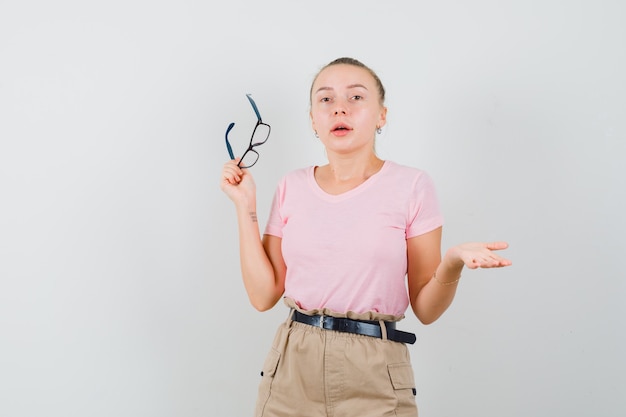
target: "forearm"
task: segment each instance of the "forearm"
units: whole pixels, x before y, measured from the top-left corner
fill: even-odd
[[[273,267],[269,258],[265,251],[261,239],[257,217],[255,204],[237,207],[237,214],[239,230],[240,254],[240,263],[242,276],[245,288],[251,303],[257,309],[263,311],[273,307],[283,291],[278,288]]]
[[[464,264],[460,260],[453,261],[449,251],[438,266],[435,273],[431,278],[421,289],[412,305],[415,314],[422,323],[429,324],[437,320],[449,307],[453,301]]]

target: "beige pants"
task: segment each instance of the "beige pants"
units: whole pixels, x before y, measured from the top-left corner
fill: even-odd
[[[256,417],[385,417],[390,416],[417,417],[414,377],[407,346],[401,343],[365,336],[326,330],[289,320],[278,328],[271,350],[264,363],[256,408]]]

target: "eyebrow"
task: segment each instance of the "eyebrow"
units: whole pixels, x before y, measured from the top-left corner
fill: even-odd
[[[362,88],[366,90],[368,90],[366,86],[365,88],[365,85],[357,83],[358,84],[352,84],[347,86],[347,89],[358,88]],[[320,91],[335,90],[331,87],[323,87],[325,86],[318,88],[315,93],[319,93]]]

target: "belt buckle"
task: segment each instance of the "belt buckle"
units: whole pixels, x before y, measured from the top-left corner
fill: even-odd
[[[319,326],[322,329],[324,329],[324,317],[325,317],[324,315],[320,315]]]

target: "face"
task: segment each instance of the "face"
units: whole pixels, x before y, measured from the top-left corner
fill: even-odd
[[[376,82],[370,73],[365,69],[352,65],[341,64],[328,67],[321,72],[313,84],[311,102],[311,114],[312,126],[327,149],[339,153],[352,152],[362,149],[373,151],[376,128],[384,126],[386,119],[386,108],[381,104]]]

